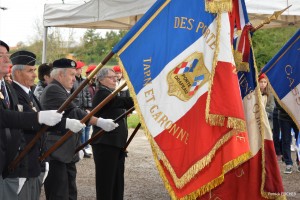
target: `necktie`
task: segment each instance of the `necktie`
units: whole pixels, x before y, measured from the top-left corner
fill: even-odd
[[[29,97],[32,102],[34,102],[33,95],[32,91],[30,89],[29,93]]]
[[[10,104],[9,97],[6,90],[5,86],[4,81],[1,81],[1,91],[4,97],[4,98],[7,108],[10,108]]]
[[[30,89],[29,93],[29,97],[31,101],[31,105],[33,110],[37,112],[38,110],[38,106],[35,100],[34,99],[32,91]]]

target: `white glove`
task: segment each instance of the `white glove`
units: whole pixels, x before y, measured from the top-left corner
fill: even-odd
[[[19,178],[19,184],[17,194],[19,194],[21,190],[25,183],[26,179],[27,178]]]
[[[57,123],[61,121],[62,115],[63,117],[62,113],[57,113],[57,111],[55,110],[48,110],[46,111],[40,111],[38,115],[38,121],[40,124],[44,124],[49,126],[53,126],[57,124]]]
[[[86,125],[80,122],[79,120],[66,118],[66,129],[70,129],[72,132],[76,133],[83,129]]]
[[[80,161],[81,160],[84,158],[84,151],[82,150],[81,149],[78,153]]]
[[[97,121],[96,125],[101,128],[105,131],[111,131],[118,127],[119,126],[116,122],[115,124],[112,119],[108,119],[98,118]]]

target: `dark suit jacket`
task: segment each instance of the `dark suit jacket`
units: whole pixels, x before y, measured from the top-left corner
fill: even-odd
[[[40,100],[41,105],[43,110],[49,110],[58,109],[67,99],[70,95],[58,81],[54,80],[46,87],[41,95]],[[79,134],[73,134],[68,140],[51,155],[50,159],[58,160],[65,163],[69,163],[74,161],[78,159],[78,157],[74,157],[75,150],[79,144]],[[79,108],[72,102],[66,107],[63,117],[77,119],[81,120],[83,118],[87,115],[86,111]],[[62,135],[66,133],[67,131],[62,132],[58,131],[54,132],[53,131],[48,133],[47,140],[47,147],[53,145],[56,141],[60,139]]]
[[[43,145],[45,140],[44,133],[38,142],[37,142],[23,159],[19,167],[19,176],[21,177],[25,177],[29,178],[33,177],[37,177],[40,175],[41,171],[41,164],[38,158],[39,158],[44,151],[43,152],[44,148]],[[41,108],[40,104],[35,96],[33,94],[34,102],[32,102],[29,96],[19,85],[14,82],[13,81],[12,85],[17,94],[18,98],[19,106],[23,106],[23,112],[37,112],[41,110]],[[28,130],[24,130],[23,132],[23,136],[21,142],[21,148],[19,149],[23,150],[26,145],[33,139],[37,131]]]
[[[0,170],[3,177],[8,176],[7,167],[17,154],[20,146],[22,133],[19,128],[30,130],[38,130],[40,127],[38,120],[37,113],[26,113],[20,114],[22,113],[10,112],[18,110],[18,101],[17,96],[14,90],[11,85],[7,84],[6,85],[10,101],[10,111],[6,106],[2,98],[0,104],[1,115],[0,122],[1,120],[0,137]],[[19,175],[17,171],[9,176],[11,177],[15,177]]]
[[[131,97],[126,97],[116,96],[102,108],[93,116],[98,117],[114,119],[115,119],[125,112],[125,109],[130,109],[134,105],[133,101]],[[115,129],[114,130],[104,134],[95,141],[92,143],[95,144],[99,143],[114,146],[120,148],[124,148],[125,146],[128,135],[127,123],[125,119],[125,118],[118,122],[119,126]],[[102,86],[101,86],[95,95],[93,99],[93,108],[95,107],[100,103],[108,96],[112,93],[112,91],[106,87]],[[93,128],[93,132],[92,136],[97,133],[100,129],[99,127],[94,126]]]

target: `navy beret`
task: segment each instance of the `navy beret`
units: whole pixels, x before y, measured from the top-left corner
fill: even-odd
[[[4,42],[0,40],[0,46],[4,46],[7,50],[8,53],[9,51],[9,46]]]
[[[64,58],[60,58],[62,59],[55,60],[53,63],[53,68],[76,68],[76,62],[70,59]]]
[[[10,56],[10,59],[13,65],[25,65],[34,66],[35,64],[36,59],[36,55],[34,53],[27,51],[18,51],[14,53]]]

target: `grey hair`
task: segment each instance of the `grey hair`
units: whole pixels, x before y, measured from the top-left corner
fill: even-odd
[[[56,79],[58,78],[58,75],[62,72],[65,76],[67,68],[52,68],[54,69],[50,72],[50,76]]]
[[[98,73],[96,78],[97,82],[99,82],[105,78],[108,74],[109,70],[110,71],[114,72],[115,71],[109,68],[101,68],[99,72]]]
[[[13,65],[11,75],[12,73],[12,78],[15,79],[15,71],[18,70],[24,70],[24,69],[26,65]]]

